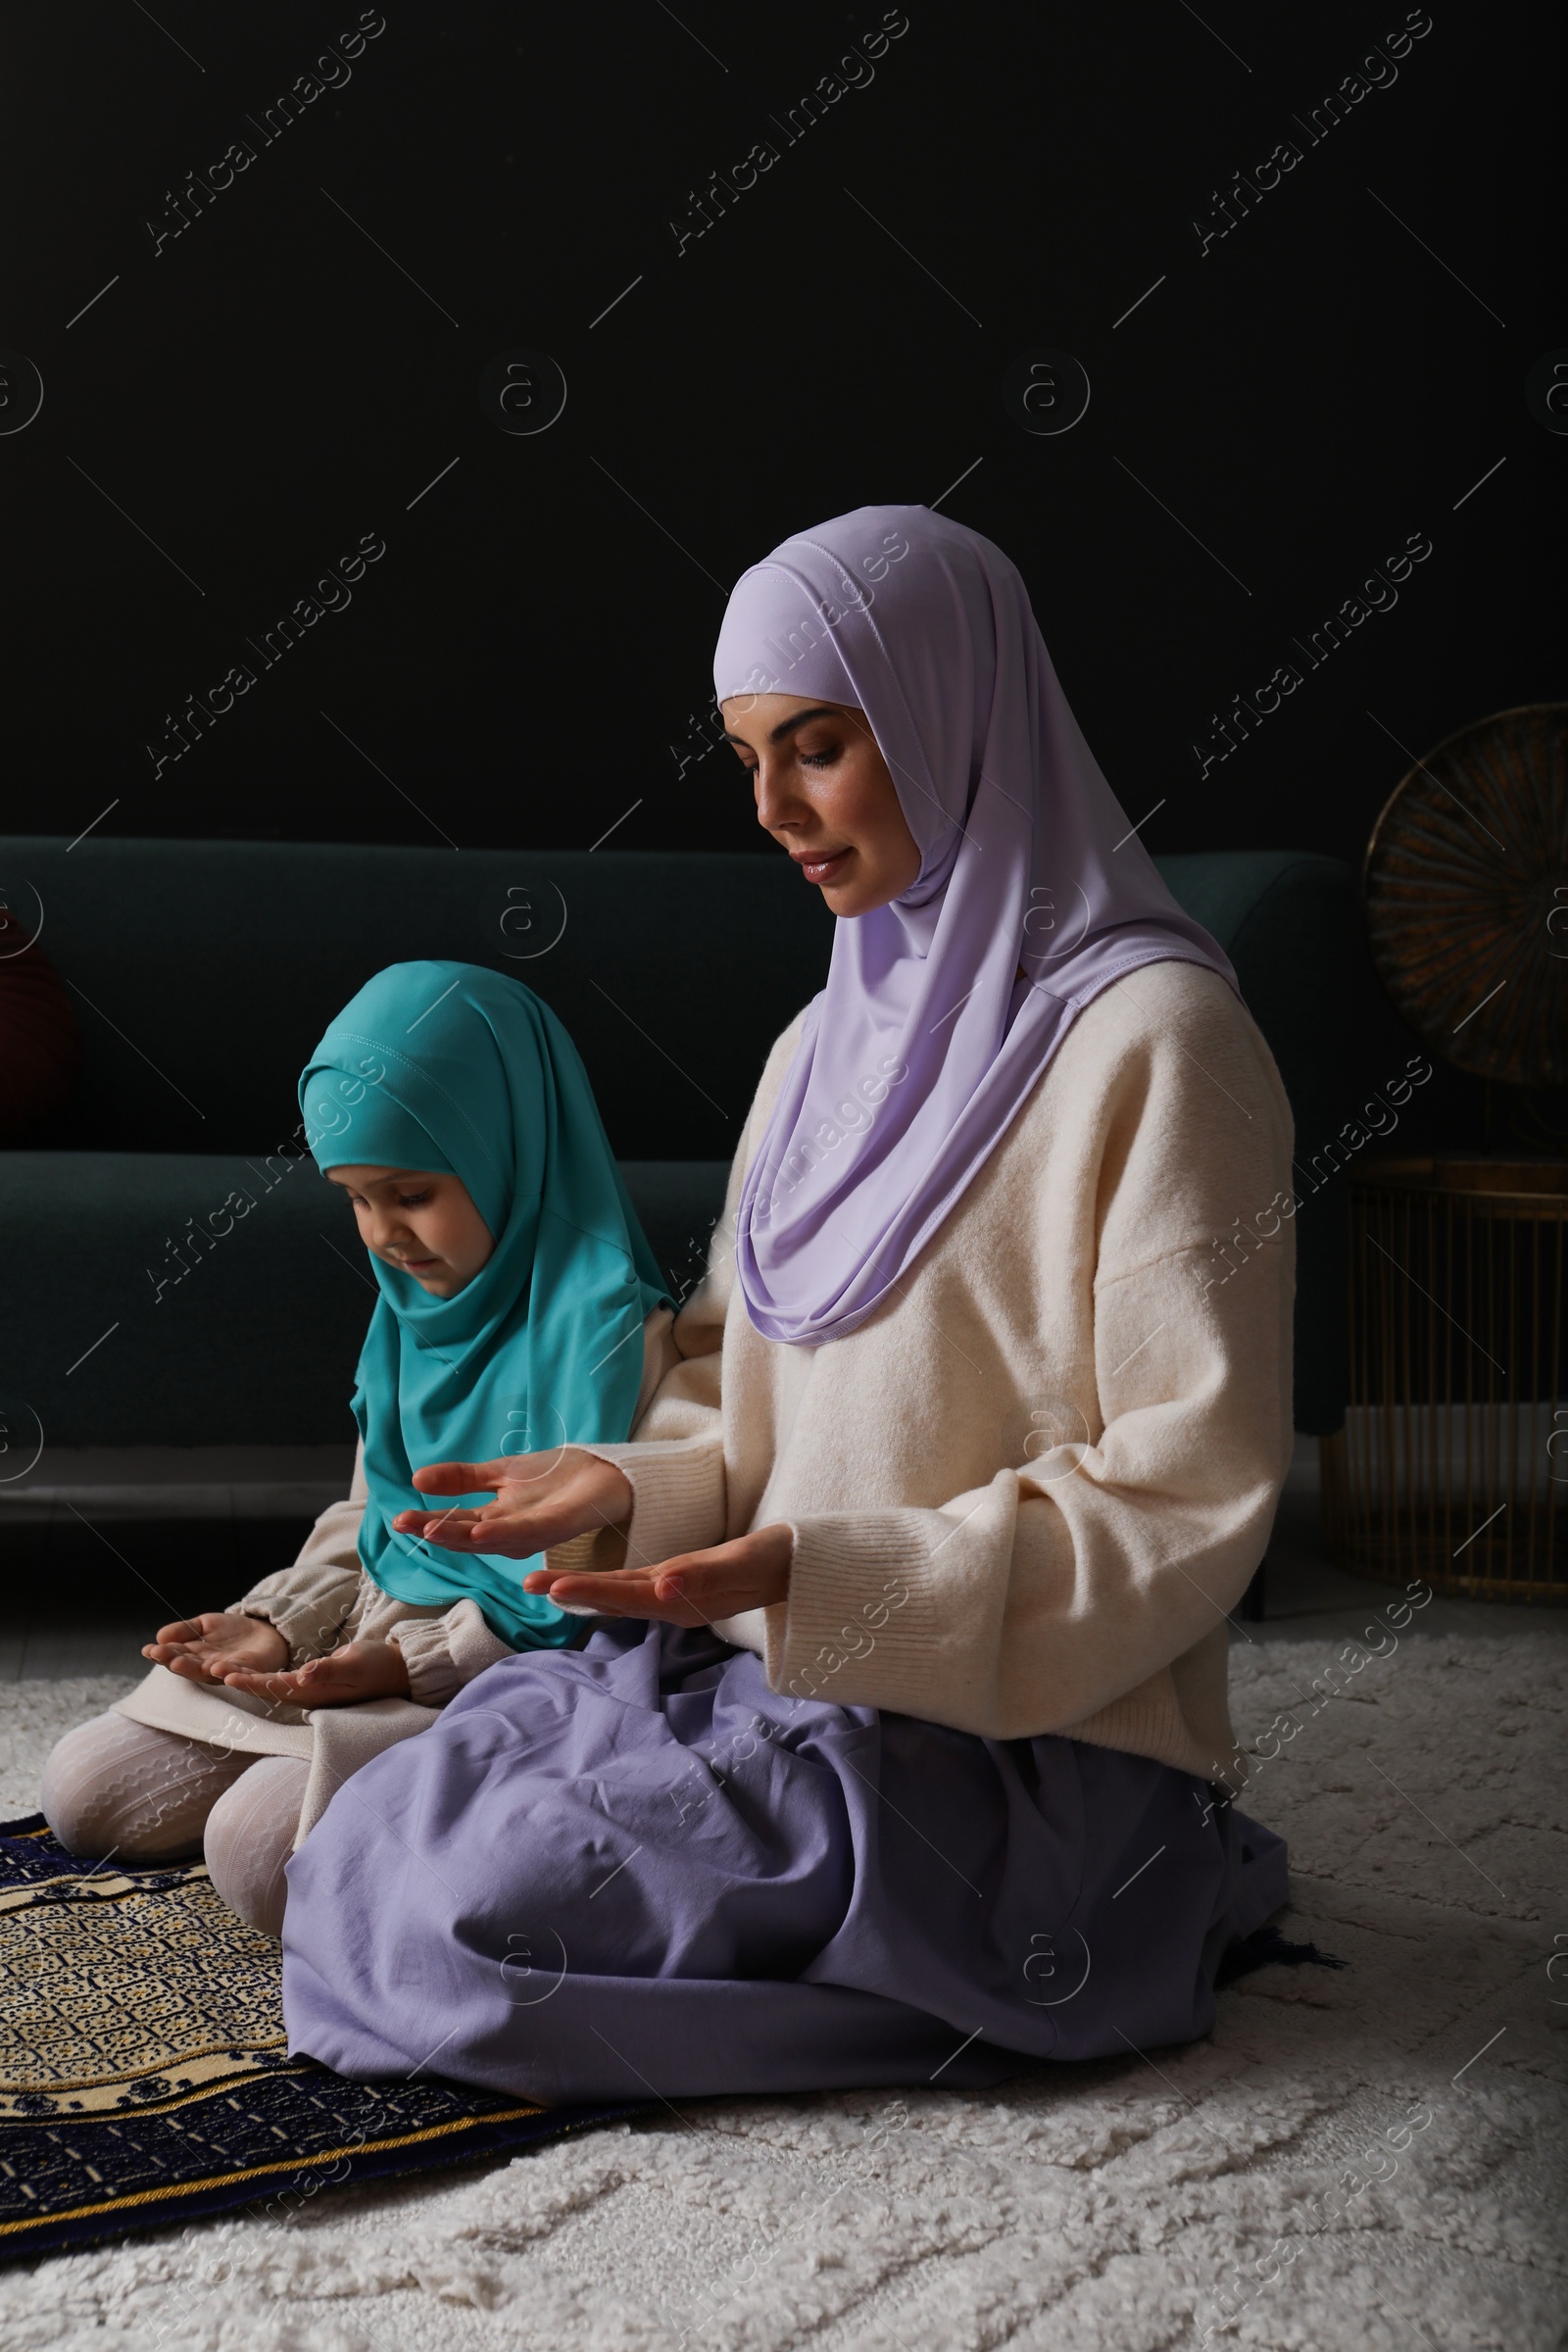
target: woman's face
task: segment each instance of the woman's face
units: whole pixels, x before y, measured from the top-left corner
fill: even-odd
[[[347,1191],[365,1246],[384,1262],[408,1273],[433,1296],[446,1299],[461,1291],[491,1257],[494,1240],[463,1183],[454,1174],[402,1171],[378,1165],[355,1165],[330,1168],[329,1180]]]
[[[920,853],[906,824],[893,781],[862,711],[852,707],[774,694],[737,696],[722,704],[726,735],[753,779],[759,821],[795,860],[807,880],[818,886],[835,916],[857,916],[890,902],[913,885],[921,866]]]

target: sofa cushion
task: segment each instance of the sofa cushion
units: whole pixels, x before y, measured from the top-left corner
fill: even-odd
[[[401,958],[456,958],[510,972],[535,990],[563,1019],[582,1054],[614,1151],[622,1157],[680,1159],[729,1156],[771,1042],[825,978],[833,923],[818,894],[779,856],[541,853],[213,841],[86,840],[68,853],[64,840],[26,838],[3,844],[7,872],[40,895],[56,968],[75,987],[87,1052],[82,1087],[39,1144],[122,1151],[266,1153],[294,1133],[298,1072],[330,1019],[376,971]]]
[[[29,938],[17,911],[0,903],[0,1144],[15,1145],[25,1140],[64,1107],[81,1069],[82,1039],[71,997],[35,939]]]
[[[37,1413],[48,1446],[321,1445],[354,1438],[349,1402],[356,1364],[376,1293],[347,1202],[306,1157],[18,1151],[0,1153],[0,1230],[27,1236],[27,1262],[40,1276],[10,1285],[0,1394]],[[628,1190],[673,1291],[689,1290],[700,1271],[708,1233],[721,1206],[728,1164],[719,1162],[621,1163]]]

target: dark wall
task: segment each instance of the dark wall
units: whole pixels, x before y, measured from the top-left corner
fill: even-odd
[[[42,410],[0,441],[8,496],[9,829],[586,848],[613,825],[616,848],[760,847],[739,773],[702,729],[725,587],[783,533],[861,502],[938,500],[1015,557],[1090,742],[1154,851],[1299,845],[1354,859],[1407,759],[1481,712],[1561,693],[1560,614],[1545,580],[1568,451],[1526,408],[1525,375],[1568,331],[1541,243],[1561,119],[1562,11],[1488,5],[1107,6],[683,7],[358,7],[162,0],[158,13],[4,7],[9,272],[0,342],[41,373]],[[1046,348],[1087,371],[1088,409],[1068,432],[1025,432],[1003,401],[1004,371]],[[564,371],[565,408],[544,432],[507,433],[480,403],[483,371],[527,350]],[[1298,644],[1413,539],[1430,550],[1317,667]],[[1213,716],[1285,664],[1302,683],[1224,759]],[[309,599],[337,601],[269,664],[268,630]],[[249,669],[244,698],[176,736],[173,721]],[[800,102],[834,74],[858,75],[807,128]],[[36,388],[13,355],[7,416],[24,417]],[[1220,204],[1238,170],[1271,189]],[[556,397],[536,364],[534,416]]]

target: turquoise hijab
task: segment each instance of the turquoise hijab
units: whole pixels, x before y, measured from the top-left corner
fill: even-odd
[[[369,1259],[380,1294],[359,1362],[353,1407],[364,1443],[368,1496],[358,1546],[364,1567],[381,1591],[413,1604],[441,1606],[471,1596],[494,1631],[515,1649],[564,1644],[583,1622],[521,1589],[523,1576],[544,1562],[453,1552],[392,1530],[394,1515],[427,1500],[412,1487],[412,1468],[443,1460],[478,1461],[627,1437],[643,1372],[642,1324],[667,1293],[615,1166],[584,1067],[565,1030],[545,1004],[516,980],[465,963],[428,961],[395,964],[374,977],[331,1023],[299,1082],[306,1140],[319,1167],[377,1165],[459,1176],[496,1242],[490,1260],[463,1290],[443,1300],[375,1256]]]

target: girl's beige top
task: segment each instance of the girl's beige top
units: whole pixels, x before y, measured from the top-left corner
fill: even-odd
[[[594,1446],[631,1479],[636,1503],[624,1538],[631,1561],[655,1561],[782,1520],[796,1535],[788,1600],[718,1629],[762,1655],[774,1690],[891,1709],[994,1739],[1056,1733],[1145,1754],[1211,1779],[1238,1777],[1227,1707],[1227,1619],[1262,1557],[1290,1453],[1294,1244],[1290,1108],[1268,1047],[1227,984],[1208,969],[1170,960],[1124,975],[1083,1010],[1009,1132],[892,1294],[851,1336],[817,1347],[773,1345],[753,1329],[733,1270],[732,1235],[741,1177],[788,1066],[799,1021],[774,1046],[743,1136],[707,1279],[673,1326],[680,1355],[626,1444]],[[1250,1247],[1219,1251],[1241,1219]]]
[[[368,1494],[361,1446],[357,1450],[350,1495],[320,1514],[294,1564],[262,1580],[228,1609],[271,1622],[288,1640],[291,1668],[357,1639],[390,1641],[402,1649],[413,1695],[312,1710],[278,1704],[224,1686],[193,1682],[157,1664],[117,1708],[136,1721],[188,1739],[260,1755],[291,1755],[311,1766],[297,1841],[303,1838],[342,1782],[381,1749],[430,1726],[445,1703],[488,1666],[513,1654],[469,1598],[445,1608],[397,1601],[374,1585],[359,1563],[358,1537]],[[675,1358],[667,1307],[647,1318],[639,1415]]]

